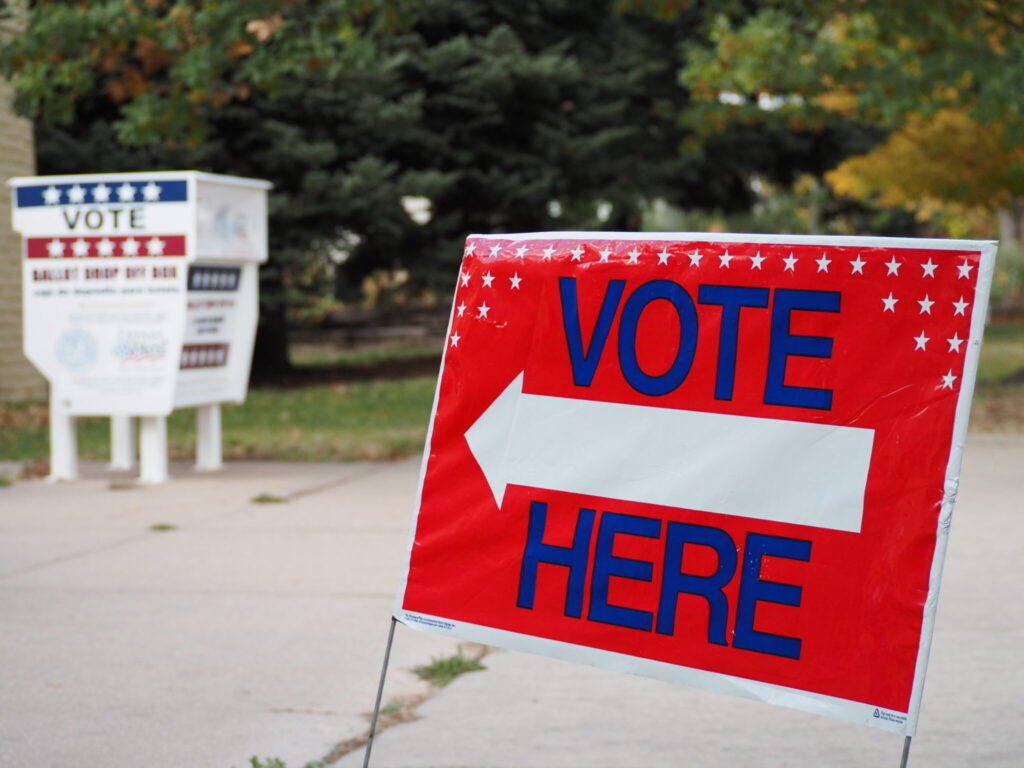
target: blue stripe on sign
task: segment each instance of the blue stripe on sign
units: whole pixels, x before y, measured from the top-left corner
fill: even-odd
[[[41,206],[115,204],[146,204],[164,202],[183,202],[188,200],[188,189],[186,180],[154,180],[128,181],[107,180],[96,182],[81,182],[25,186],[16,188],[15,203],[18,208]]]

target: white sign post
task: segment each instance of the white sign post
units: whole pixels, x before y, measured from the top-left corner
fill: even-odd
[[[111,469],[132,469],[136,447],[134,421],[139,418],[140,481],[147,483],[167,480],[166,416],[175,408],[197,407],[197,470],[221,468],[220,403],[245,401],[258,313],[258,265],[267,259],[266,194],[271,185],[264,181],[189,171],[11,178],[13,227],[23,237],[24,345],[26,356],[50,381],[51,480],[74,479],[77,475],[76,416],[111,416]]]

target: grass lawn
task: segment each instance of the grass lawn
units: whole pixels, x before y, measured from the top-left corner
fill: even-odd
[[[391,343],[378,343],[371,347],[353,348],[339,348],[330,344],[298,343],[292,345],[289,352],[291,363],[302,368],[357,368],[410,360],[430,360],[439,359],[443,349],[443,341],[426,338],[421,340],[402,339]]]
[[[224,458],[334,461],[391,459],[422,452],[435,386],[434,376],[407,379],[330,385],[288,390],[260,389],[251,391],[245,404],[223,408]],[[181,428],[184,443],[194,445],[194,419],[185,418]]]
[[[422,450],[435,384],[434,375],[408,378],[340,383],[285,389],[262,388],[251,390],[244,405],[222,407],[224,457],[229,460],[249,459],[313,461],[384,460],[417,454]],[[973,431],[1024,432],[1024,325],[1001,325],[988,328],[983,346],[970,426]],[[48,457],[47,405],[33,403],[0,406],[0,460],[31,461]],[[104,418],[79,419],[79,456],[102,461],[109,458],[109,420]],[[194,410],[173,412],[167,427],[171,458],[189,458],[194,455],[195,433]],[[422,348],[345,355],[340,353],[320,359],[321,364],[388,364],[427,355],[437,355],[439,351],[426,345]]]
[[[1024,325],[994,325],[987,328],[981,354],[970,425],[971,431],[1000,432],[1024,432]]]
[[[979,363],[978,384],[991,384],[1003,382],[1009,377],[1024,370],[1024,325],[992,325],[986,329],[981,358]]]
[[[407,379],[314,386],[300,389],[253,389],[244,404],[222,407],[223,449],[225,459],[261,459],[311,461],[338,461],[391,459],[421,453],[436,381],[432,376]],[[23,404],[14,406],[0,406],[0,460],[32,460],[48,456],[47,409],[43,404]],[[79,457],[106,461],[109,457],[109,418],[83,418],[78,421]],[[173,412],[168,423],[169,450],[172,458],[193,457],[195,441],[195,413],[192,409]]]

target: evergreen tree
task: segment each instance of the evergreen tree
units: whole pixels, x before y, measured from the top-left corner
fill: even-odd
[[[803,170],[823,171],[839,160],[860,134],[838,128],[826,133],[743,127],[698,136],[679,119],[689,109],[690,95],[677,81],[686,42],[703,39],[708,8],[697,2],[669,15],[628,8],[613,0],[528,0],[500,4],[484,0],[424,0],[406,4],[262,0],[258,3],[170,0],[142,5],[120,0],[71,7],[53,2],[36,3],[26,35],[0,55],[15,78],[20,108],[36,118],[41,172],[106,171],[182,167],[270,179],[271,261],[262,271],[262,310],[255,371],[266,374],[287,368],[286,312],[327,293],[355,297],[365,277],[378,270],[405,270],[408,290],[452,290],[463,238],[469,233],[591,228],[636,229],[643,203],[658,198],[681,206],[739,210],[751,204],[750,174],[786,182]],[[24,57],[47,47],[44,38],[73,23],[79,26],[41,63]],[[401,205],[411,195],[430,200],[431,219],[417,224]],[[169,52],[183,20],[192,22],[187,51],[176,60]],[[99,27],[118,7],[131,23]],[[611,211],[602,221],[596,215],[600,203]]]

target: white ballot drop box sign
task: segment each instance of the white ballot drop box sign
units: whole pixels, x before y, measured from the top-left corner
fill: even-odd
[[[13,228],[22,236],[25,354],[51,384],[51,470],[54,478],[75,477],[74,416],[112,416],[112,464],[131,467],[134,444],[131,417],[141,417],[142,480],[159,481],[166,477],[166,417],[174,408],[199,407],[198,465],[205,469],[220,465],[219,403],[245,400],[258,314],[258,265],[267,260],[266,181],[196,172],[162,172],[29,177],[11,179]]]

